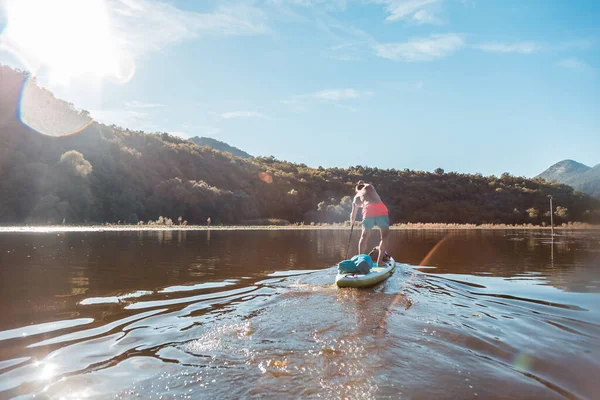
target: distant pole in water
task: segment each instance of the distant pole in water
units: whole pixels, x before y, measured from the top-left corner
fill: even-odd
[[[553,205],[552,203],[553,199],[552,195],[548,195],[550,203],[550,209],[551,227],[551,235],[554,236],[553,223]]]
[[[552,235],[551,240],[551,259],[552,267],[554,267],[554,262],[553,264],[554,258],[554,254],[553,250],[554,242],[554,238]]]

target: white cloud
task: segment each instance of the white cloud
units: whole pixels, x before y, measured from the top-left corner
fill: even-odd
[[[329,11],[336,10],[344,10],[347,5],[347,0],[268,0],[267,2],[270,4],[280,6],[292,6],[315,7],[320,7],[324,8]]]
[[[357,61],[363,59],[361,54],[363,46],[363,43],[357,43],[347,42],[332,46],[331,46],[323,53],[326,57],[337,60],[344,61]]]
[[[331,17],[322,15],[316,22],[317,28],[325,33],[327,37],[332,43],[323,54],[329,58],[344,61],[357,61],[368,57],[368,49],[377,43],[376,39],[366,32],[351,25],[346,24]]]
[[[556,64],[559,66],[570,70],[579,73],[591,74],[595,72],[595,69],[590,65],[584,61],[574,57],[563,59]]]
[[[439,7],[443,0],[370,0],[373,2],[379,4],[385,4],[385,9],[389,14],[386,20],[388,21],[411,20],[418,23],[437,23],[441,21],[436,15]]]
[[[465,44],[461,35],[455,34],[444,34],[442,35],[432,35],[426,38],[418,38],[412,39],[406,42],[378,44],[374,46],[377,56],[396,61],[412,62],[429,61],[439,58],[445,57],[462,48]]]
[[[122,45],[135,54],[158,50],[170,44],[204,35],[230,36],[235,35],[256,35],[268,33],[269,29],[266,25],[266,15],[259,9],[244,5],[230,6],[222,6],[211,12],[200,13],[181,10],[170,4],[152,0],[110,0],[110,12],[117,31],[123,38]]]
[[[292,107],[297,111],[302,111],[306,109],[309,104],[316,102],[329,104],[333,106],[355,112],[359,110],[356,108],[346,104],[351,101],[356,101],[362,98],[373,96],[373,91],[361,91],[351,88],[343,88],[341,89],[327,89],[307,94],[296,96],[286,100],[282,100],[282,103]]]
[[[543,51],[552,52],[561,52],[574,49],[583,51],[592,49],[594,46],[594,40],[584,38],[566,41],[562,41],[557,43],[542,43],[531,41],[520,41],[511,43],[503,42],[490,42],[478,44],[473,46],[475,48],[486,52],[501,53],[509,53],[530,54]]]
[[[434,24],[435,23],[441,23],[440,19],[435,16],[431,11],[425,10],[420,10],[413,15],[413,20],[420,24],[430,23]]]
[[[318,99],[325,100],[337,101],[349,99],[356,99],[362,96],[360,93],[354,89],[329,89],[314,93],[313,96]]]
[[[498,43],[496,42],[486,43],[474,46],[474,47],[486,52],[505,53],[509,53],[530,54],[541,50],[542,46],[534,42],[526,41],[525,42],[509,43]]]
[[[327,89],[311,93],[304,95],[298,96],[294,99],[306,100],[310,100],[310,99],[329,102],[336,103],[348,100],[355,100],[366,97],[369,97],[373,95],[373,92],[369,91],[359,91],[355,89],[351,88],[343,88],[341,89]]]
[[[234,112],[229,112],[223,113],[219,115],[222,119],[245,118],[258,118],[265,119],[268,117],[267,116],[261,113],[252,111],[232,111]]]
[[[133,101],[125,103],[125,107],[130,108],[155,108],[162,107],[166,106],[164,104],[156,103],[146,103],[135,100],[133,100]]]

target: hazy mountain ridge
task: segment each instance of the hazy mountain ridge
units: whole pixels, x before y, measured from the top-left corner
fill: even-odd
[[[563,160],[553,165],[536,177],[538,177],[550,182],[556,182],[568,185],[587,194],[600,198],[600,164],[593,167],[571,160]]]
[[[240,158],[166,134],[152,134],[96,123],[87,125],[78,133],[62,137],[44,136],[19,121],[18,107],[23,85],[30,75],[0,65],[0,81],[3,89],[0,102],[0,224],[82,223],[129,222],[157,220],[160,215],[176,221],[179,216],[191,223],[205,223],[209,216],[214,223],[235,224],[263,218],[276,218],[296,222],[340,222],[348,220],[355,183],[360,179],[373,183],[388,206],[391,222],[492,223],[544,223],[549,221],[547,195],[553,194],[555,206],[563,207],[554,222],[600,220],[600,202],[568,186],[504,174],[500,177],[445,172],[440,168],[433,173],[406,169],[382,169],[358,165],[350,168],[313,168],[269,157]],[[52,96],[46,98],[57,107],[63,104]],[[64,113],[83,113],[73,109]]]
[[[567,159],[556,163],[551,166],[546,170],[537,176],[549,181],[557,181],[566,180],[570,178],[574,177],[587,171],[591,169],[591,167],[573,160]]]
[[[200,146],[207,146],[211,148],[222,152],[226,152],[238,157],[245,158],[252,158],[253,156],[244,151],[230,145],[224,142],[208,137],[200,137],[196,136],[189,139],[191,142],[196,144]]]

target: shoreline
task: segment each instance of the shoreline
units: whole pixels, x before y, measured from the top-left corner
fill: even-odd
[[[239,226],[235,225],[221,226],[187,225],[125,225],[109,224],[107,225],[56,225],[36,226],[32,225],[12,226],[0,226],[0,233],[38,232],[42,233],[65,232],[144,231],[237,231],[260,230],[350,230],[350,225],[273,225]],[[520,225],[490,224],[475,225],[471,224],[416,223],[398,224],[390,226],[390,230],[545,230],[551,230],[550,226]],[[600,230],[600,225],[595,225],[579,223],[554,227],[555,230]],[[354,229],[360,229],[360,225],[356,224]]]

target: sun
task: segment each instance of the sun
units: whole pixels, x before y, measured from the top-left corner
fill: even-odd
[[[100,80],[107,77],[122,81],[128,81],[133,74],[133,63],[126,53],[120,50],[118,41],[112,30],[110,17],[105,0],[4,0],[6,27],[0,39],[3,47],[15,55],[34,73],[41,69],[46,69],[50,80],[56,83],[67,84],[73,80]]]

